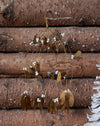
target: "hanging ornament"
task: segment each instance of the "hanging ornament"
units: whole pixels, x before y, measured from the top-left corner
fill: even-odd
[[[70,90],[68,89],[66,90],[65,90],[61,93],[60,98],[61,109],[64,110],[67,106],[67,110],[70,110],[68,109],[74,105],[74,96]]]
[[[42,95],[37,97],[35,100],[33,107],[34,111],[38,106],[42,112],[43,106],[44,108],[44,103],[45,95],[43,93]]]
[[[59,99],[57,98],[53,98],[49,101],[48,108],[48,112],[51,112],[53,114],[54,111],[55,113],[58,112],[59,103]]]
[[[25,90],[22,95],[21,98],[21,106],[23,110],[26,110],[31,108],[31,103],[30,96],[27,90]]]

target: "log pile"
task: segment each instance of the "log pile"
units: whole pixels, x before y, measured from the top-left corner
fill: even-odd
[[[54,1],[49,0],[45,1],[41,0],[24,0],[26,1],[20,0],[13,1],[7,0],[0,2],[0,126],[6,125],[11,126],[16,126],[14,125],[23,126],[34,126],[76,126],[83,126],[87,121],[87,113],[90,113],[89,109],[88,109],[91,104],[91,97],[95,92],[93,89],[93,84],[95,77],[100,75],[100,71],[98,71],[96,65],[100,65],[100,29],[98,26],[100,25],[99,6],[99,0],[83,0],[85,1],[77,0],[52,0]],[[66,109],[62,111],[60,106],[57,113],[48,113],[48,105],[51,99],[56,98],[60,98],[61,93],[66,89],[70,89],[74,96],[74,106],[67,111]],[[31,108],[24,112],[21,108],[21,99],[22,93],[27,89],[31,99]],[[45,95],[43,111],[39,111],[39,108],[33,111],[33,106],[37,97],[41,95],[41,93]],[[61,80],[59,83],[57,80],[57,72],[60,72],[61,76]],[[34,64],[38,63],[38,71]],[[81,54],[75,54],[78,50]]]

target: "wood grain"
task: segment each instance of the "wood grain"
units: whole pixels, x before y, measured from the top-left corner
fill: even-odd
[[[26,112],[27,111],[17,110],[6,111],[2,110],[0,112],[0,126],[4,125],[13,126],[17,125],[20,126],[27,126],[27,125],[31,126],[35,125],[33,126],[51,126],[53,125],[58,126],[56,125],[61,126],[76,126],[74,125],[82,126],[88,121],[86,117],[89,112],[89,110],[87,109],[72,109],[74,110],[70,110],[69,113],[66,111],[62,112],[60,111],[56,114],[52,114],[48,113],[45,109],[41,114],[39,110],[33,111],[30,110]]]
[[[82,54],[80,58],[75,59],[71,59],[71,54],[67,54],[67,55],[63,53],[55,54],[50,54],[52,53],[46,54],[42,54],[44,53],[39,54],[35,53],[34,54],[28,53],[12,53],[8,54],[2,53],[0,55],[0,75],[12,75],[13,77],[17,75],[19,75],[19,77],[23,75],[24,76],[26,75],[24,70],[23,69],[25,66],[27,69],[27,70],[32,76],[33,77],[35,76],[34,72],[35,66],[33,65],[33,69],[31,70],[29,67],[32,63],[37,61],[38,62],[40,66],[40,70],[39,74],[43,76],[43,74],[46,74],[46,77],[50,77],[48,75],[48,72],[50,72],[50,76],[51,76],[54,78],[56,77],[55,73],[57,70],[61,72],[63,76],[66,73],[67,78],[74,77],[78,78],[91,77],[95,77],[100,74],[100,71],[97,69],[96,64],[100,64],[100,54],[98,53],[94,54],[85,53],[87,54]]]
[[[36,1],[38,0],[23,0],[18,0],[14,1],[6,0],[3,3],[2,1],[0,6],[1,8],[0,22],[0,26],[45,26],[46,22],[46,16],[48,19],[48,25],[51,26],[69,26],[73,25],[74,26],[79,25],[77,26],[96,25],[100,25],[100,20],[99,11],[100,13],[99,4],[100,6],[99,0],[91,0],[87,1],[87,0],[82,1],[78,0],[72,0],[68,1],[64,0],[45,0],[47,1],[42,0]]]
[[[21,104],[20,103],[21,99],[21,95],[26,89],[26,83],[28,83],[28,89],[27,89],[30,95],[31,99],[31,105],[33,109],[34,100],[35,102],[36,97],[40,96],[42,93],[46,95],[45,100],[44,108],[47,108],[48,104],[50,100],[50,99],[58,97],[59,98],[61,93],[66,89],[66,86],[63,79],[62,82],[57,82],[56,80],[50,79],[45,79],[42,81],[37,81],[37,79],[27,79],[29,80],[18,78],[4,78],[0,79],[0,108],[4,109],[15,108],[21,108]],[[91,97],[95,91],[93,89],[93,85],[94,79],[71,79],[73,80],[68,79],[67,82],[67,88],[71,90],[74,96],[75,101],[74,106],[74,107],[79,108],[83,107],[84,108],[90,106],[91,102]]]
[[[43,53],[50,52],[65,52],[66,49],[66,52],[75,52],[79,50],[83,52],[100,52],[100,28],[98,27],[63,27],[59,28],[55,27],[57,28],[49,28],[48,30],[45,28],[0,28],[0,52],[39,52]],[[40,37],[40,41],[44,38],[47,37],[45,38],[49,39],[49,42],[42,45],[41,42],[37,42],[35,43],[37,44],[32,44],[33,40],[34,41],[35,35],[38,40]],[[56,47],[52,50],[50,50],[50,45],[54,45]],[[64,36],[63,38],[61,35],[62,33]],[[55,41],[54,42],[54,37],[57,40]],[[65,46],[65,51],[64,49]],[[60,34],[60,38],[59,36]],[[64,44],[64,48],[63,46]]]

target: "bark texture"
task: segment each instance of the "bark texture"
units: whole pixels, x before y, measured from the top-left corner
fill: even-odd
[[[99,53],[95,54],[91,54],[85,53],[87,54],[82,54],[81,57],[80,57],[76,59],[71,59],[71,55],[69,54],[50,54],[35,54],[25,53],[21,53],[13,54],[15,53],[7,54],[1,53],[0,56],[0,75],[12,75],[16,77],[17,75],[25,76],[25,72],[23,69],[25,66],[27,69],[27,70],[32,76],[33,77],[36,75],[34,71],[35,71],[35,66],[31,63],[38,62],[40,66],[40,70],[39,74],[43,76],[45,74],[46,77],[51,77],[56,78],[55,72],[58,70],[59,71],[62,73],[62,77],[63,75],[64,77],[65,73],[67,78],[74,77],[79,77],[77,78],[83,77],[81,78],[88,77],[95,77],[100,74],[100,70],[99,72],[97,68],[96,69],[96,64],[100,64],[100,55]],[[28,68],[32,65],[33,65],[33,69]],[[48,72],[50,72],[50,75],[48,75]]]
[[[4,109],[15,108],[21,108],[21,104],[20,103],[21,99],[21,95],[26,89],[26,83],[28,83],[28,91],[30,95],[31,99],[31,106],[33,107],[34,102],[36,98],[37,97],[41,95],[41,94],[45,94],[45,101],[44,108],[47,108],[48,104],[50,100],[50,99],[58,97],[59,98],[61,93],[66,89],[66,85],[64,83],[64,79],[63,81],[58,83],[56,80],[49,79],[45,79],[42,81],[37,81],[37,79],[27,79],[29,80],[23,79],[10,79],[12,78],[8,79],[7,78],[5,79],[0,79],[0,108]],[[74,103],[74,107],[78,108],[82,107],[84,108],[90,106],[91,102],[91,97],[95,91],[93,89],[93,83],[94,79],[72,79],[67,81],[67,88],[69,88],[73,94],[74,96],[75,101]]]
[[[6,125],[9,126],[27,126],[27,125],[31,126],[35,125],[33,126],[74,126],[78,125],[79,126],[83,126],[87,121],[87,120],[86,116],[89,111],[88,109],[79,109],[75,110],[77,109],[73,109],[69,111],[69,113],[66,111],[63,112],[59,110],[60,111],[56,114],[51,114],[49,113],[45,110],[43,110],[41,114],[39,110],[33,111],[29,110],[29,111],[16,110],[8,111],[1,110],[0,113],[0,126]]]
[[[83,52],[100,52],[100,28],[96,27],[91,27],[87,28],[79,27],[63,27],[59,28],[49,28],[48,30],[45,28],[0,28],[0,52],[63,52],[65,51],[63,45],[65,46],[66,52],[75,52],[79,50]],[[44,38],[49,39],[49,42],[47,43],[45,42],[42,46],[41,42],[42,38],[43,40]],[[40,38],[40,42],[32,43],[34,40],[36,36],[38,42],[39,37]],[[52,45],[54,46],[53,50],[49,50],[51,44]],[[60,35],[64,35],[64,37],[62,36]]]
[[[91,0],[87,1],[87,0],[82,1],[78,0],[66,0],[51,0],[38,0],[27,0],[18,0],[14,1],[6,0],[4,2],[0,2],[1,3],[0,8],[1,6],[0,24],[0,26],[45,26],[46,19],[47,17],[49,26],[58,26],[75,25],[83,26],[90,25],[100,25],[100,13],[99,15],[100,10],[99,5],[100,5],[99,0]]]

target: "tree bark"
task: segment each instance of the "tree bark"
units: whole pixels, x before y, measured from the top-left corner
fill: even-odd
[[[87,120],[86,116],[89,111],[88,109],[71,109],[73,110],[69,110],[69,114],[66,110],[64,112],[60,111],[56,114],[51,114],[49,113],[45,110],[42,111],[42,114],[39,110],[31,111],[32,110],[25,112],[27,111],[17,110],[6,111],[2,110],[0,112],[0,126],[6,125],[13,126],[17,125],[20,126],[27,126],[27,125],[31,126],[35,125],[33,126],[53,126],[51,125],[60,126],[73,126],[77,125],[82,126],[87,122]]]
[[[44,73],[46,77],[55,78],[56,78],[56,74],[55,73],[56,71],[60,71],[62,75],[62,77],[66,76],[67,78],[76,77],[80,78],[81,77],[95,77],[100,74],[100,70],[99,72],[97,68],[96,69],[96,64],[100,64],[100,54],[91,54],[85,53],[87,54],[82,54],[81,57],[79,57],[75,59],[71,59],[71,55],[70,54],[66,54],[68,55],[61,53],[63,54],[42,54],[38,53],[40,54],[21,53],[13,54],[15,53],[7,54],[1,53],[0,56],[0,74],[3,75],[13,75],[13,77],[17,75],[21,75],[25,76],[26,75],[24,70],[22,69],[26,67],[28,72],[31,74],[31,77],[36,77],[35,70],[35,66],[31,63],[36,62],[38,62],[40,66],[40,70],[39,74],[42,76],[44,76]],[[32,69],[28,68],[32,65],[33,65],[33,67]],[[50,75],[48,75],[48,72],[50,72]]]
[[[66,89],[66,86],[63,79],[59,84],[56,80],[49,79],[45,79],[41,81],[37,81],[37,79],[23,79],[13,78],[7,79],[9,78],[3,79],[4,78],[0,79],[0,108],[2,109],[17,108],[21,108],[21,102],[20,104],[21,99],[21,95],[26,89],[26,83],[28,83],[28,89],[27,89],[30,95],[31,99],[31,105],[33,109],[34,100],[35,102],[36,97],[40,96],[41,94],[45,94],[45,99],[44,108],[47,108],[49,103],[50,99],[58,97],[59,98],[61,93]],[[70,89],[74,96],[75,102],[73,107],[79,108],[83,107],[84,108],[90,106],[91,102],[91,97],[95,91],[93,89],[93,85],[94,79],[71,79],[73,80],[68,79],[67,82],[67,88]]]
[[[65,1],[59,0],[46,0],[44,3],[44,0],[36,1],[32,0],[24,1],[23,3],[23,0],[17,1],[19,0],[14,1],[6,0],[3,2],[1,2],[1,7],[0,26],[45,26],[46,22],[46,17],[48,20],[48,25],[51,26],[61,26],[72,25],[76,26],[76,25],[80,26],[93,25],[100,25],[100,20],[99,11],[100,13],[99,6],[99,0],[88,0],[90,1],[84,0],[85,1],[74,0],[74,3],[73,0],[68,1],[64,0]]]
[[[66,52],[75,52],[79,50],[83,52],[100,52],[100,28],[96,27],[83,28],[75,27],[70,27],[66,28],[62,27],[64,28],[49,28],[48,30],[45,28],[0,28],[0,52],[63,52],[66,50]],[[41,42],[31,43],[34,41],[35,35],[38,40],[40,37],[40,42],[43,38],[47,37],[45,38],[49,39],[49,42],[42,45]],[[50,45],[54,45],[56,47],[52,49],[54,50],[50,50]],[[61,37],[61,34],[64,34],[64,37]],[[54,40],[55,37],[56,41],[54,41]],[[60,35],[60,36],[58,35],[59,33]],[[63,46],[64,44],[64,48]],[[64,49],[65,46],[65,50]]]

